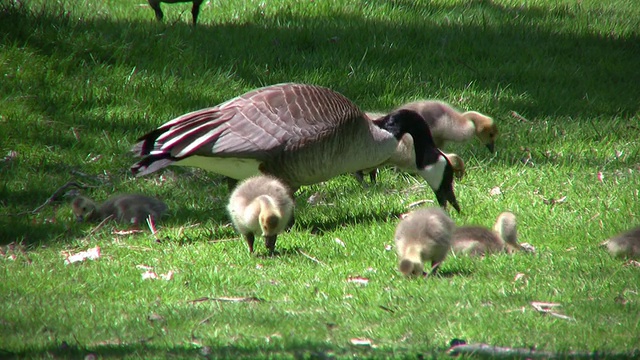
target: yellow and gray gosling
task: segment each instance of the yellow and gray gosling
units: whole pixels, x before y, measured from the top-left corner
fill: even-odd
[[[640,259],[640,226],[637,227],[611,238],[602,243],[603,246],[606,246],[609,252],[613,257],[622,258]]]
[[[450,248],[450,241],[455,225],[452,219],[440,208],[433,207],[431,208],[421,209],[411,212],[398,224],[395,234],[395,243],[399,261],[399,269],[405,276],[416,275],[422,275],[424,272],[424,262],[431,261],[431,272],[435,273],[440,264],[445,258]]]
[[[249,248],[249,252],[254,253],[254,243],[256,235],[264,237],[266,246],[270,254],[274,254],[277,235],[283,232],[293,219],[294,201],[291,195],[291,190],[280,180],[274,177],[263,175],[259,175],[244,180],[235,188],[230,197],[228,207],[228,211],[235,227],[244,236]]]
[[[395,110],[404,109],[415,111],[423,117],[428,125],[436,147],[443,149],[447,142],[464,142],[476,137],[492,152],[495,150],[495,142],[499,134],[497,126],[492,118],[478,112],[474,111],[461,112],[444,102],[433,100],[423,100],[404,104]],[[370,118],[374,119],[384,115],[379,113],[366,113]]]
[[[517,223],[515,215],[510,212],[503,212],[498,217],[495,223],[493,230],[480,226],[465,226],[459,227],[454,230],[451,242],[452,251],[457,254],[464,254],[472,256],[478,256],[505,251],[509,253],[515,250],[521,250],[522,248],[518,242],[517,233]]]
[[[192,12],[192,18],[193,26],[195,26],[197,22],[198,15],[199,15],[200,6],[204,0],[148,0],[150,7],[154,10],[156,18],[159,22],[163,20],[163,13],[160,7],[160,3],[164,2],[165,3],[176,3],[191,2],[193,3]]]
[[[118,222],[123,223],[138,225],[145,222],[150,215],[155,219],[159,218],[166,212],[168,208],[166,204],[158,199],[142,195],[132,194],[121,194],[110,198],[100,205],[88,198],[83,196],[76,197],[72,202],[72,210],[78,221],[82,221],[99,222],[110,217]]]

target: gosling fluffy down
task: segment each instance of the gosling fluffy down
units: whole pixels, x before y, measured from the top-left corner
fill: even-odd
[[[159,218],[166,212],[168,208],[166,204],[160,200],[155,198],[136,194],[120,194],[110,198],[100,205],[99,205],[91,199],[83,196],[76,197],[72,202],[72,210],[78,221],[84,221],[99,222],[105,219],[110,218],[121,223],[128,223],[136,225],[145,221],[150,215],[155,219]]]
[[[607,240],[600,245],[606,246],[611,255],[618,258],[625,258],[640,259],[640,226],[637,227]]]
[[[280,180],[274,177],[265,175],[259,175],[247,179],[240,183],[231,194],[228,206],[228,211],[235,227],[244,236],[249,248],[249,252],[253,254],[255,237],[262,235],[265,239],[266,246],[270,253],[274,254],[277,235],[283,232],[293,219],[294,201],[291,195],[291,190]]]
[[[420,209],[410,213],[398,224],[395,234],[395,243],[399,261],[399,269],[405,276],[414,275],[422,275],[424,272],[424,263],[430,260],[431,264],[432,273],[436,272],[439,265],[445,258],[450,248],[450,239],[455,226],[454,221],[442,209],[433,207],[433,208]]]
[[[457,254],[464,254],[472,256],[478,256],[505,251],[510,252],[521,249],[517,236],[517,224],[515,215],[510,212],[503,212],[497,218],[493,230],[480,226],[464,226],[456,228],[453,233],[452,240],[452,251]]]
[[[452,106],[444,102],[435,100],[421,100],[402,105],[397,109],[405,109],[415,111],[421,115],[429,127],[436,147],[443,149],[447,142],[464,142],[476,137],[492,152],[495,150],[495,142],[499,134],[497,126],[494,120],[490,117],[476,111],[460,112]],[[368,113],[367,114],[370,118],[375,119],[383,114],[378,113]]]

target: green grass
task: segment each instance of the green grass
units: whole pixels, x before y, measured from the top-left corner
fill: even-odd
[[[640,270],[612,258],[597,245],[607,237],[640,223],[640,104],[640,27],[640,6],[621,0],[453,1],[211,1],[203,4],[198,26],[191,29],[190,4],[163,4],[165,24],[156,23],[145,1],[0,1],[0,157],[14,150],[18,156],[0,162],[0,308],[0,357],[77,357],[89,354],[119,357],[441,357],[453,337],[502,346],[629,355],[640,350]],[[490,226],[499,212],[508,209],[518,214],[521,241],[535,245],[536,255],[496,256],[478,260],[449,257],[441,268],[443,276],[426,280],[404,280],[396,269],[396,254],[388,249],[399,217],[413,201],[435,198],[423,182],[385,168],[376,187],[362,188],[348,175],[299,191],[296,226],[277,240],[280,256],[269,258],[261,241],[253,258],[228,223],[225,207],[228,194],[223,178],[195,170],[174,168],[135,180],[127,170],[135,160],[128,151],[137,137],[178,115],[221,102],[256,87],[288,81],[312,83],[337,89],[366,110],[385,110],[411,100],[430,97],[489,114],[499,122],[501,134],[494,157],[476,142],[448,147],[466,159],[467,176],[455,186],[463,214],[451,214],[458,224],[475,223]],[[45,207],[39,214],[15,216],[40,206],[58,187],[73,179],[95,187],[84,191],[99,200],[115,192],[139,192],[163,198],[171,209],[156,238],[148,234],[124,236],[111,234],[118,226],[108,225],[93,234],[91,225],[75,224],[67,201]],[[60,252],[85,250],[99,244],[102,258],[68,266]],[[539,314],[529,305],[533,300],[561,303],[560,311],[574,321]],[[137,265],[152,266],[157,273],[176,272],[172,280],[143,280]],[[259,297],[262,302],[189,302],[201,297]],[[351,338],[369,338],[375,348],[351,345]],[[305,200],[319,191],[325,200],[314,207]],[[370,279],[366,286],[346,281],[354,275]],[[495,185],[503,194],[489,195]]]

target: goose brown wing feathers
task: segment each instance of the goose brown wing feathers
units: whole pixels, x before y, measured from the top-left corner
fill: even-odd
[[[172,163],[193,155],[244,158],[251,158],[263,161],[280,153],[284,150],[295,149],[338,131],[344,123],[363,116],[361,111],[349,100],[340,94],[327,88],[300,84],[281,84],[254,90],[217,106],[192,112],[179,117],[140,138],[133,150],[140,156],[146,157],[131,168],[134,174],[141,175],[155,171]]]

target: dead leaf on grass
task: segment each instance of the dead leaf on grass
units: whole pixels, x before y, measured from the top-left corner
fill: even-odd
[[[515,282],[525,277],[526,275],[523,273],[517,273],[516,276],[515,276],[513,281]]]
[[[629,260],[623,265],[625,266],[629,266],[640,267],[640,262],[639,262],[635,260]]]
[[[520,243],[520,246],[523,251],[529,253],[535,253],[536,251],[535,247],[532,245],[528,243]]]
[[[114,235],[119,235],[121,236],[134,234],[138,233],[142,233],[144,231],[137,229],[132,229],[130,230],[113,230],[112,233]]]
[[[349,277],[347,278],[347,282],[355,283],[363,285],[367,285],[369,281],[369,279],[363,277],[357,276],[353,277]]]
[[[61,254],[66,257],[65,260],[65,264],[69,264],[77,262],[81,262],[87,260],[95,260],[101,257],[100,251],[100,247],[96,245],[96,247],[88,249],[89,250],[79,252],[75,254],[72,254],[68,252],[64,251]]]
[[[375,347],[375,346],[372,340],[365,338],[353,338],[349,340],[352,345],[360,346],[364,346]]]
[[[531,302],[530,304],[538,311],[542,313],[548,314],[565,320],[570,320],[575,321],[575,319],[571,317],[561,314],[552,310],[555,308],[561,306],[561,304],[544,302]]]
[[[489,193],[490,193],[490,196],[495,196],[503,194],[500,188],[496,186],[491,189]]]
[[[337,244],[341,245],[341,246],[346,248],[346,246],[344,242],[340,239],[339,238],[335,238],[334,240]]]

